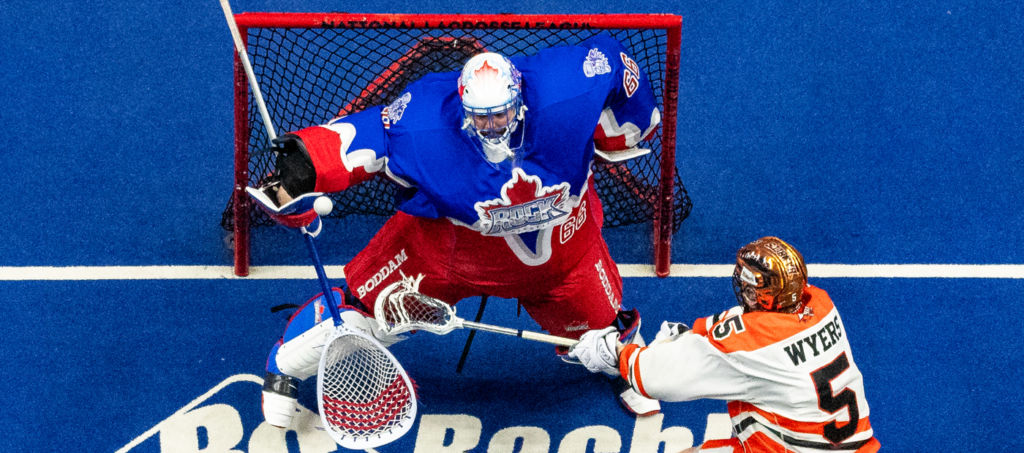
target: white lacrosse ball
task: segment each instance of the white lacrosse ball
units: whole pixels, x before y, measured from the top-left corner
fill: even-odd
[[[318,197],[314,202],[313,208],[318,215],[322,216],[326,216],[330,214],[333,209],[333,203],[331,199],[327,197]]]

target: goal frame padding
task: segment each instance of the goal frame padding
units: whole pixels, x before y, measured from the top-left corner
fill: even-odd
[[[234,14],[243,43],[248,49],[248,28],[344,28],[361,29],[384,28],[513,29],[578,29],[591,28],[666,29],[666,60],[662,120],[662,143],[658,200],[653,219],[653,237],[655,274],[660,277],[667,277],[670,271],[673,228],[673,209],[677,112],[682,16],[667,14],[532,15],[508,14],[369,14],[346,13],[245,13]],[[234,52],[235,155],[234,204],[234,273],[239,276],[248,276],[250,264],[250,210],[254,208],[245,191],[249,181],[249,84],[239,55]]]

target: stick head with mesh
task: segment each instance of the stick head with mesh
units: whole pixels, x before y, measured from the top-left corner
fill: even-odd
[[[362,450],[387,444],[403,436],[412,426],[415,420],[417,407],[414,389],[411,381],[399,362],[379,342],[360,332],[354,332],[343,327],[338,329],[326,345],[320,361],[318,379],[318,407],[324,427],[330,437],[342,447],[353,450]]]
[[[415,330],[423,330],[442,335],[446,334],[459,327],[461,319],[455,316],[455,308],[443,301],[429,297],[418,292],[419,284],[423,278],[422,274],[415,278],[407,277],[403,274],[403,278],[398,282],[394,283],[383,289],[377,299],[375,309],[375,317],[381,330],[390,335],[394,335]]]

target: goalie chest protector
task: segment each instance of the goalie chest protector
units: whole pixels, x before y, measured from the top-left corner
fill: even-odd
[[[544,229],[562,223],[578,204],[586,187],[595,153],[593,134],[603,111],[609,105],[619,118],[649,118],[656,105],[645,76],[639,74],[639,88],[630,85],[629,75],[637,72],[619,42],[607,36],[597,36],[576,46],[548,48],[532,56],[510,59],[522,75],[523,100],[528,110],[519,126],[525,129],[522,147],[516,150],[517,158],[497,164],[486,162],[477,139],[462,131],[463,111],[456,88],[459,72],[429,74],[407,88],[406,92],[390,105],[378,107],[331,122],[351,123],[358,131],[347,153],[373,151],[379,161],[383,157],[389,177],[408,188],[400,195],[399,210],[417,217],[435,218],[446,217],[491,236],[505,236]],[[536,217],[522,226],[498,221],[518,205],[519,215]],[[650,123],[638,125],[641,131]]]

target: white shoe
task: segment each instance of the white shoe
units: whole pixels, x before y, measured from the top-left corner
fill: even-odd
[[[613,381],[613,386],[618,393],[618,398],[621,406],[629,412],[642,417],[654,415],[660,412],[660,403],[658,400],[647,398],[633,390],[623,379],[620,378]]]

